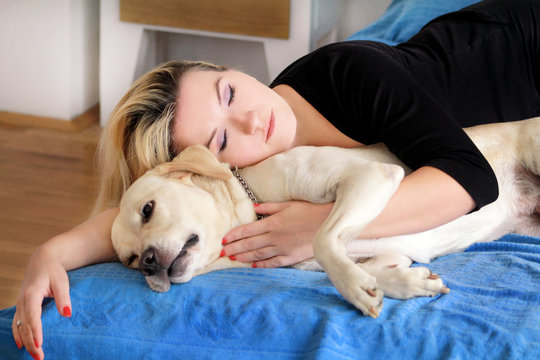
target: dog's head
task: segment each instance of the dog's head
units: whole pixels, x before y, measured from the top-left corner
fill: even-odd
[[[219,162],[209,150],[202,146],[193,146],[186,149],[171,162],[163,164],[148,172],[132,184],[122,197],[119,213],[112,226],[112,239],[113,245],[121,261],[127,266],[140,269],[151,288],[157,291],[168,291],[171,282],[176,283],[187,282],[196,274],[209,271],[209,267],[220,268],[236,266],[226,258],[218,258],[222,248],[221,238],[233,227],[255,219],[255,213],[249,200],[242,192],[227,165]],[[219,265],[211,265],[219,261]]]

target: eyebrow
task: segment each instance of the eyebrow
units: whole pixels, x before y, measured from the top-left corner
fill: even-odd
[[[221,96],[219,88],[219,84],[222,78],[223,77],[219,77],[216,82],[215,85],[217,96],[219,102],[221,105]],[[217,131],[217,128],[215,128],[212,133],[206,145],[207,148],[209,148],[211,143],[215,136]]]

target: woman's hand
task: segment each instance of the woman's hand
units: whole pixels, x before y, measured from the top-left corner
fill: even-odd
[[[110,236],[113,222],[119,212],[119,208],[112,208],[104,211],[74,228],[64,233],[54,237],[39,247],[32,256],[27,267],[21,289],[18,296],[12,327],[14,339],[19,348],[25,347],[34,359],[41,359],[45,356],[42,349],[43,337],[41,319],[41,307],[43,299],[47,297],[54,298],[58,310],[63,317],[71,317],[71,303],[69,295],[69,284],[67,271],[91,264],[115,260],[116,256]]]
[[[41,246],[34,253],[31,258],[27,267],[21,289],[17,298],[16,311],[13,319],[12,328],[13,336],[19,350],[24,346],[34,359],[43,359],[44,355],[43,351],[41,347],[43,340],[41,319],[42,305],[43,299],[47,297],[54,298],[59,312],[62,316],[71,317],[71,303],[69,295],[69,283],[67,273],[65,269],[54,255],[48,253],[46,246]]]
[[[316,204],[299,201],[276,203],[262,203],[255,206],[258,214],[269,215],[264,219],[232,229],[224,238],[224,255],[241,262],[253,262],[253,266],[258,268],[281,267],[299,263],[313,257],[313,250],[312,243],[316,233],[332,209],[334,203],[326,204]]]

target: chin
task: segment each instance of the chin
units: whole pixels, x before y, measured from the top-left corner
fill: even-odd
[[[195,273],[195,270],[190,269],[186,269],[186,270],[183,274],[175,276],[176,275],[171,275],[170,280],[173,283],[184,283],[190,281],[193,277]]]

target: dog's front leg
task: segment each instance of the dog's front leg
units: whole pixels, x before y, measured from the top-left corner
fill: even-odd
[[[380,213],[396,190],[404,175],[402,167],[378,163],[368,163],[355,166],[354,170],[349,170],[340,177],[335,185],[337,186],[335,204],[331,213],[319,230],[314,240],[314,250],[315,258],[323,268],[339,292],[352,304],[366,315],[377,317],[382,307],[382,291],[378,289],[376,279],[354,263],[347,255],[346,244],[353,239]]]
[[[385,296],[397,299],[407,299],[418,296],[434,296],[440,294],[448,293],[450,291],[444,284],[440,277],[432,273],[427,267],[418,267],[410,268],[412,260],[405,255],[397,254],[385,254],[370,258],[363,262],[357,265],[376,278],[378,287],[383,290]]]

